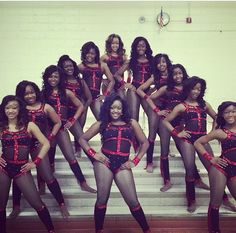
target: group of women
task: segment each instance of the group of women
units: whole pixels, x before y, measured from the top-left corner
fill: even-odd
[[[192,212],[196,211],[195,187],[209,189],[202,181],[195,163],[195,150],[209,175],[210,184],[210,200],[208,213],[209,227],[209,233],[215,233],[220,232],[219,223],[219,208],[222,202],[232,210],[236,210],[235,206],[230,202],[225,191],[226,184],[233,197],[236,198],[236,160],[234,155],[236,148],[236,102],[230,101],[223,102],[219,107],[217,115],[210,104],[203,99],[206,88],[206,81],[198,77],[189,77],[183,65],[172,63],[167,54],[158,54],[154,56],[148,40],[143,37],[136,37],[131,46],[130,60],[128,59],[120,36],[116,34],[110,34],[106,41],[106,53],[100,57],[99,49],[94,42],[86,42],[81,49],[81,63],[77,65],[67,54],[60,57],[57,65],[49,65],[43,73],[43,80],[42,91],[34,82],[24,80],[17,85],[15,95],[9,95],[4,97],[0,106],[0,136],[2,144],[2,154],[0,158],[0,186],[5,187],[0,193],[0,233],[6,233],[6,207],[11,183],[13,179],[13,210],[9,217],[14,219],[20,212],[20,200],[22,191],[26,199],[37,212],[41,220],[49,232],[55,232],[49,212],[39,196],[45,192],[45,182],[58,203],[63,217],[67,218],[69,214],[59,185],[53,173],[56,147],[59,146],[82,190],[98,194],[94,209],[95,233],[102,233],[107,204],[113,180],[114,180],[135,219],[145,233],[151,232],[144,213],[138,200],[132,170],[146,153],[146,172],[153,172],[153,156],[156,133],[160,138],[160,167],[164,185],[160,189],[163,193],[172,187],[169,169],[169,152],[170,138],[172,137],[183,160],[185,172],[187,211]],[[77,161],[76,156],[80,156],[82,148],[93,164],[97,190],[89,186]],[[139,118],[140,104],[148,118],[149,133],[147,139],[138,122]],[[213,152],[208,142],[215,139],[220,140],[222,147],[222,155],[218,157],[213,157]],[[95,151],[89,144],[89,140],[100,132],[102,145],[101,151]],[[83,128],[85,124],[89,106],[95,118],[96,122],[83,134]],[[30,172],[35,167],[37,168],[38,192]],[[207,114],[214,120],[211,132],[207,135]],[[135,149],[136,155],[133,159],[129,158],[131,146]],[[68,130],[73,135],[75,143],[73,149]],[[30,153],[32,160],[28,160]],[[127,77],[123,74],[127,71]]]

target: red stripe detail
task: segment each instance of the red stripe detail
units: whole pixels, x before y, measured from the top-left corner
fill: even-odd
[[[137,207],[131,208],[129,209],[134,212],[139,210],[141,207],[140,203]]]
[[[126,153],[113,151],[107,150],[109,149],[102,148],[101,151],[108,154],[113,155],[125,156],[129,156],[129,153]]]

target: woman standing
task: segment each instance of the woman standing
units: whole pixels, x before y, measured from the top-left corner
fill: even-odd
[[[100,116],[100,120],[92,125],[81,137],[79,141],[82,147],[87,153],[93,164],[97,187],[98,191],[97,196],[97,200],[95,206],[94,214],[96,233],[102,233],[107,204],[109,198],[111,186],[113,181],[114,180],[129,207],[132,214],[139,224],[145,233],[151,233],[143,211],[138,200],[133,176],[131,168],[136,166],[145,153],[148,147],[148,142],[137,121],[130,118],[126,103],[121,97],[114,93],[107,97],[101,109]],[[101,134],[102,147],[101,152],[97,152],[89,146],[88,141],[98,133]],[[137,154],[133,160],[129,160],[130,148],[134,137],[136,137],[141,145]]]
[[[0,225],[1,233],[6,233],[6,207],[9,195],[9,191],[12,179],[13,179],[22,192],[28,202],[37,212],[39,217],[45,226],[49,233],[54,233],[54,228],[48,210],[42,201],[37,190],[32,176],[30,170],[39,165],[49,150],[50,145],[47,139],[33,122],[28,122],[27,114],[24,103],[23,103],[16,97],[12,95],[9,95],[4,97],[0,106],[0,137],[2,145],[2,154],[0,157],[0,184],[1,188],[0,197]],[[29,161],[29,155],[32,137],[34,137],[42,144],[38,154],[33,161]]]
[[[226,101],[221,104],[218,108],[218,112],[216,120],[217,125],[217,129],[212,131],[208,134],[198,139],[194,144],[195,147],[200,154],[208,161],[209,165],[209,169],[210,193],[210,201],[208,211],[208,227],[209,233],[220,233],[219,220],[219,210],[224,194],[225,187],[227,186],[234,199],[236,199],[236,159],[235,155],[236,151],[236,103],[231,101]],[[212,140],[216,140],[220,141],[222,150],[220,157],[214,157],[213,153],[209,153],[205,148],[204,145]]]
[[[100,55],[99,48],[91,41],[84,44],[81,49],[81,59],[82,63],[78,66],[80,71],[82,74],[83,78],[87,84],[92,96],[92,102],[90,105],[91,110],[96,119],[98,120],[99,118],[100,109],[105,96],[109,95],[112,92],[114,84],[115,83],[112,75],[107,65],[107,64],[100,62]],[[101,90],[101,86],[104,74],[105,74],[109,82],[106,92],[102,95],[100,94]]]
[[[69,164],[72,171],[79,182],[80,186],[82,190],[95,193],[96,191],[88,185],[83,174],[79,165],[75,157],[73,149],[71,143],[68,130],[71,132],[76,139],[78,141],[83,132],[82,129],[77,120],[83,112],[83,106],[80,100],[69,90],[65,88],[65,83],[61,78],[62,72],[60,68],[54,65],[50,65],[50,66],[46,68],[43,77],[43,88],[42,92],[45,102],[52,106],[61,119],[62,125],[56,136],[56,142],[59,146],[62,152]],[[77,108],[77,110],[72,118],[68,118],[68,103],[69,99]]]
[[[61,122],[59,117],[51,106],[42,102],[41,101],[40,89],[34,82],[26,81],[22,81],[17,85],[16,90],[16,96],[22,100],[26,106],[29,121],[34,122],[39,128],[44,135],[52,144],[55,137],[61,126]],[[54,176],[51,167],[50,168],[49,156],[45,156],[41,162],[37,167],[37,176],[39,191],[40,194],[44,194],[45,190],[44,184],[47,183],[48,188],[58,203],[63,217],[67,218],[69,215],[67,208],[65,204],[61,189],[57,180]],[[20,206],[21,192],[17,185],[13,181],[13,210],[9,216],[11,218],[16,218],[20,212]],[[33,161],[38,154],[40,150],[40,143],[34,137],[30,153]],[[53,124],[52,130],[50,129],[48,123],[48,118]]]
[[[84,126],[86,121],[87,113],[88,108],[92,102],[92,97],[88,87],[84,79],[82,79],[79,75],[79,70],[77,65],[75,61],[71,59],[68,55],[62,55],[59,59],[57,66],[61,68],[63,72],[63,76],[61,77],[65,79],[65,88],[73,92],[76,97],[83,103],[84,109],[83,113],[81,115],[78,120],[79,123],[82,129],[83,129]],[[70,101],[69,103],[68,110],[68,116],[69,118],[73,117],[77,109],[75,105]],[[80,146],[75,138],[74,137],[74,142],[75,150],[77,157],[81,157],[81,150]]]

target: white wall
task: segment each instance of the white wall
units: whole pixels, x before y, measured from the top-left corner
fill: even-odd
[[[162,52],[167,53],[173,62],[183,64],[191,76],[196,75],[206,79],[208,88],[205,99],[216,108],[222,100],[235,100],[235,84],[234,79],[236,75],[235,63],[236,45],[236,2],[146,2],[141,2],[0,2],[0,77],[1,81],[0,90],[0,99],[7,94],[14,93],[16,84],[23,79],[31,80],[41,85],[41,74],[46,66],[56,63],[61,54],[68,54],[78,62],[80,62],[80,47],[89,40],[93,41],[100,47],[101,55],[104,51],[104,41],[110,33],[117,33],[122,37],[129,55],[131,43],[136,36],[145,36],[149,41],[155,54]],[[162,7],[171,17],[171,21],[168,26],[160,30],[155,18]],[[192,18],[192,24],[186,24],[185,19],[189,14]],[[146,22],[141,24],[138,20],[140,16],[145,16]]]

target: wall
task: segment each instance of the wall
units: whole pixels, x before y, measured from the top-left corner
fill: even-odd
[[[132,42],[135,37],[141,35],[146,37],[149,41],[155,54],[160,52],[167,53],[173,62],[183,64],[190,75],[197,75],[207,80],[208,89],[205,97],[215,108],[222,100],[235,100],[235,85],[233,80],[236,76],[235,61],[234,57],[236,53],[236,2],[155,2],[0,2],[0,75],[1,81],[0,98],[7,94],[14,93],[15,87],[18,82],[25,79],[34,81],[41,86],[41,74],[47,65],[56,63],[60,55],[68,54],[78,62],[80,62],[80,48],[87,40],[93,40],[100,48],[102,55],[104,51],[104,41],[110,33],[116,33],[121,35],[128,53]],[[172,19],[169,25],[161,29],[156,22],[156,17],[163,6],[163,11],[168,13]],[[185,19],[189,14],[192,18],[192,24],[186,24]],[[141,24],[138,20],[141,15],[147,20]]]

